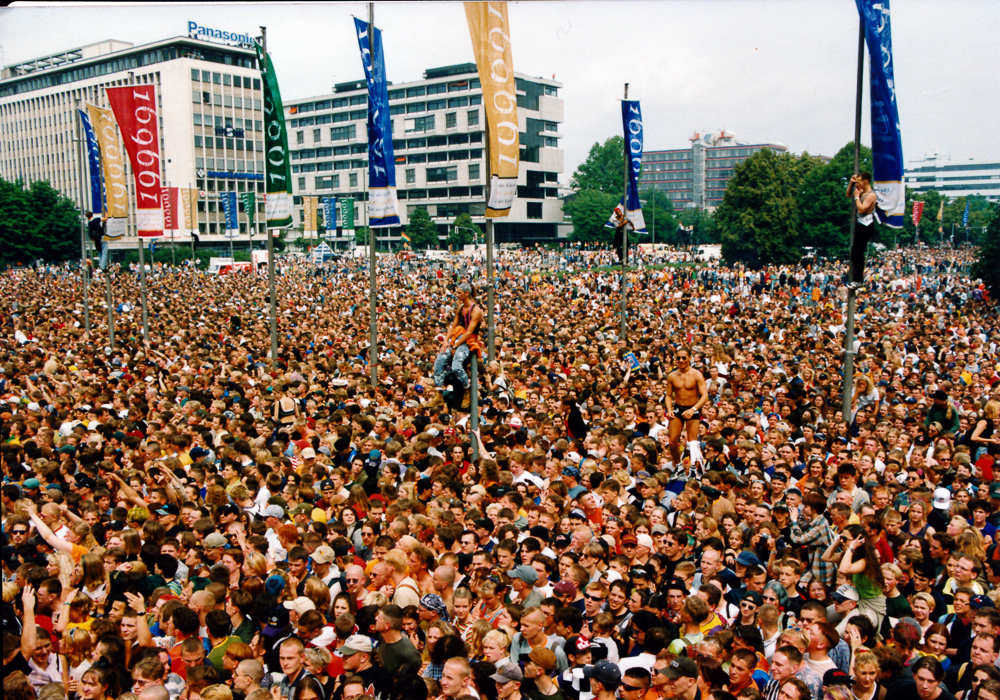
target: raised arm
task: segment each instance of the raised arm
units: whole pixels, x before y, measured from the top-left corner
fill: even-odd
[[[72,554],[73,548],[73,544],[58,537],[41,518],[37,513],[33,504],[27,507],[28,514],[37,531],[50,546],[57,550],[68,554]]]
[[[148,624],[145,602],[142,596],[132,593],[126,592],[124,594],[129,607],[136,611],[137,643],[142,647],[151,647],[155,646]]]
[[[30,659],[34,652],[37,645],[37,634],[35,620],[35,605],[36,599],[34,590],[31,585],[26,585],[22,592],[22,601],[24,610],[23,621],[23,627],[21,637],[21,653],[25,660]]]

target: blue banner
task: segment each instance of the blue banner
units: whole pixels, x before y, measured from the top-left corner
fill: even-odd
[[[963,228],[968,226],[969,208],[969,202],[967,201],[963,215],[962,224]]]
[[[336,236],[337,223],[336,208],[336,197],[328,197],[323,200],[324,222],[324,226],[326,230],[326,237],[331,237]]]
[[[88,114],[85,110],[79,110],[81,120],[83,127],[87,151],[89,167],[91,198],[91,211],[99,215],[104,212],[103,199],[103,187],[99,144]]]
[[[870,62],[871,120],[874,188],[877,195],[876,215],[880,222],[894,228],[902,228],[904,224],[905,208],[904,165],[898,112],[895,89],[891,40],[889,0],[856,0],[864,27]]]
[[[369,94],[368,126],[369,184],[368,193],[369,223],[371,227],[395,226],[400,224],[396,191],[395,166],[384,59],[380,30],[373,27],[374,59],[369,48],[367,23],[354,17]]]
[[[622,100],[622,113],[624,133],[626,162],[628,166],[628,179],[625,204],[627,219],[633,223],[636,231],[642,233],[646,232],[638,191],[638,181],[642,166],[643,144],[644,133],[639,101],[632,101]]]
[[[226,235],[230,237],[235,237],[238,233],[238,213],[236,191],[220,193],[220,196],[225,215],[226,223]]]

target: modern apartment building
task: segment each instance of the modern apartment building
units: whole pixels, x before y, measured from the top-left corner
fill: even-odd
[[[905,185],[917,195],[921,195],[932,189],[950,199],[978,195],[984,196],[990,201],[1000,200],[1000,162],[969,158],[961,159],[943,157],[936,153],[932,153],[919,160],[911,163],[904,171]]]

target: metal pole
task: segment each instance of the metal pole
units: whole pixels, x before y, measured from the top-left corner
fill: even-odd
[[[627,275],[628,241],[627,197],[628,191],[628,165],[627,143],[623,149],[623,175],[624,183],[623,214],[625,218],[625,224],[623,228],[622,251],[621,292],[621,306],[620,337],[623,341],[627,333],[626,311],[627,307]],[[628,90],[628,83],[624,84],[624,100],[627,100]]]
[[[136,230],[139,256],[139,271],[142,321],[144,342],[148,344],[150,340],[149,333],[147,298],[147,291],[144,258],[144,248],[142,239],[138,235],[138,230]],[[135,77],[133,72],[129,72],[129,86],[135,85]]]
[[[189,181],[188,185],[189,195],[188,200],[190,203],[191,210],[190,215],[193,226],[197,229],[197,203],[192,192],[191,184]],[[192,274],[194,271],[195,258],[194,237],[195,230],[189,231],[191,250]]]
[[[478,405],[478,358],[475,352],[470,353],[471,365],[470,388],[471,395],[470,400],[470,432],[478,430],[479,426]],[[473,440],[473,459],[479,458],[478,444],[478,440]]]
[[[487,359],[490,363],[494,361],[496,356],[495,341],[495,320],[494,316],[495,298],[494,248],[494,224],[492,218],[487,218],[486,224],[487,290],[487,301],[488,307],[487,312],[488,332]]]
[[[851,411],[853,384],[853,362],[855,335],[854,330],[854,321],[856,298],[856,290],[849,284],[847,290],[847,315],[845,339],[842,409],[842,418],[849,426],[852,420]],[[860,172],[860,148],[864,63],[865,34],[864,21],[860,20],[859,36],[856,105],[854,145],[854,175]],[[850,223],[850,246],[854,247],[857,221],[856,201],[852,199],[852,207]],[[849,263],[849,282],[855,282],[853,266]]]
[[[362,172],[365,188],[365,199],[364,206],[366,222],[368,228],[369,250],[369,295],[370,299],[369,360],[371,375],[371,384],[374,388],[378,384],[377,355],[376,281],[376,267],[377,263],[375,249],[376,238],[374,230],[371,225],[367,199],[367,183]],[[369,56],[372,71],[374,71],[375,63],[373,34],[374,12],[374,3],[370,2],[368,6],[368,22],[367,33],[369,48]]]
[[[111,349],[115,350],[114,314],[113,299],[111,281],[111,276],[109,270],[104,270],[106,299],[108,314],[108,321],[109,343]]]
[[[276,290],[273,237],[265,224],[265,234],[267,243],[270,320],[271,358],[273,364],[277,363],[278,354],[277,333]],[[266,60],[267,55],[266,36],[266,27],[261,26],[261,41],[262,53]],[[265,157],[264,162],[265,171],[263,180],[267,183],[267,161]],[[265,217],[266,215],[266,204],[265,206]],[[265,202],[267,196],[265,192]]]
[[[89,262],[87,252],[87,222],[84,213],[87,209],[87,167],[86,148],[84,144],[84,135],[81,125],[82,117],[80,111],[81,103],[78,99],[76,103],[77,115],[77,137],[79,142],[78,155],[80,159],[81,195],[81,261],[84,320],[85,331],[89,334],[91,330],[89,303]],[[95,212],[99,217],[102,212]]]

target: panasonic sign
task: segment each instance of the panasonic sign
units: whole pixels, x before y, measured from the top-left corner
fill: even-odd
[[[195,21],[188,21],[187,26],[189,35],[195,38],[200,37],[208,39],[214,39],[248,45],[253,44],[253,39],[249,34],[226,31],[200,26]]]

